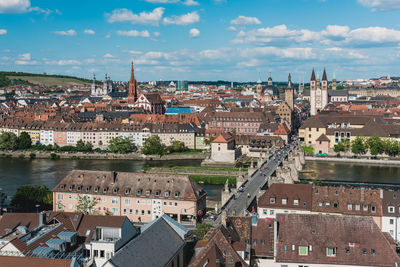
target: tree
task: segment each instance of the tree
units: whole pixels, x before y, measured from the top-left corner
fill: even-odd
[[[0,134],[0,149],[3,150],[16,150],[18,146],[17,137],[14,133],[6,132],[2,132],[4,133]]]
[[[367,148],[368,148],[366,144],[365,143],[364,138],[360,137],[362,136],[358,136],[352,141],[351,145],[351,149],[352,153],[357,154],[362,154],[366,153]]]
[[[41,186],[23,185],[18,188],[16,192],[13,196],[11,201],[11,205],[15,207],[17,210],[27,212],[33,212],[37,210],[47,210],[52,209],[52,193],[47,186]],[[39,205],[39,208],[36,208],[36,205]]]
[[[334,146],[334,150],[336,153],[349,150],[350,146],[350,142],[349,139],[345,139],[341,141],[336,145]]]
[[[164,155],[166,152],[165,146],[161,143],[160,137],[157,135],[153,135],[147,139],[146,140],[142,149],[143,154],[148,155]]]
[[[85,143],[81,140],[79,140],[76,145],[76,151],[83,152],[91,152],[93,150],[93,146],[92,143],[89,142]]]
[[[30,135],[26,132],[22,132],[18,138],[17,141],[18,145],[18,149],[24,150],[25,149],[29,149],[32,145],[32,141]]]
[[[369,137],[366,142],[370,150],[371,155],[375,156],[383,153],[384,149],[383,143],[380,137],[376,136],[371,136],[373,137]]]
[[[188,151],[188,148],[186,147],[184,142],[178,141],[174,141],[171,146],[170,145],[167,149],[169,153],[180,152]]]
[[[116,153],[125,154],[130,152],[134,149],[134,145],[133,144],[129,138],[119,137],[115,137],[117,138],[113,138],[109,141],[109,145],[108,148],[111,152]]]
[[[76,211],[85,215],[88,215],[93,213],[95,209],[95,207],[98,203],[98,201],[96,198],[90,199],[90,196],[86,195],[82,196],[78,195],[77,211],[76,209]]]
[[[382,141],[383,143],[383,149],[386,154],[390,156],[396,156],[399,154],[400,150],[399,142],[397,141],[392,140],[388,139],[386,139]]]
[[[204,235],[212,228],[212,226],[211,224],[203,223],[199,223],[201,224],[197,224],[197,226],[195,230],[194,229],[194,234],[196,235],[199,240],[203,239]]]
[[[311,146],[307,146],[305,145],[301,147],[305,153],[305,154],[309,155],[313,155],[314,153],[314,148]]]

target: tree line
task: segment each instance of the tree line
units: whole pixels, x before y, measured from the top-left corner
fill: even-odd
[[[376,156],[381,154],[385,154],[389,156],[398,156],[400,152],[400,144],[398,141],[389,139],[383,139],[377,136],[373,136],[366,138],[368,137],[357,136],[351,143],[349,139],[344,139],[334,146],[334,150],[336,153],[350,151],[355,154],[360,155],[365,154],[369,151],[371,155]]]

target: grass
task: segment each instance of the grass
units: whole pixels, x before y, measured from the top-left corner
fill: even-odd
[[[37,76],[7,76],[8,79],[19,79],[27,81],[33,84],[41,84],[47,86],[61,86],[80,85],[88,85],[90,84],[74,78],[63,78],[57,77]]]
[[[230,176],[218,176],[198,175],[189,175],[190,178],[194,181],[198,183],[208,184],[215,185],[221,185],[225,184],[227,179],[228,179],[228,183],[231,185],[235,185],[236,183],[236,177]]]
[[[219,171],[239,171],[240,169],[241,168],[236,168],[218,167],[210,167],[192,166],[171,166],[167,167],[150,167],[153,168],[166,168],[174,170],[175,169],[180,170],[178,169],[185,170],[209,170],[214,171],[212,170]],[[247,171],[247,168],[242,168],[242,171],[245,172]]]

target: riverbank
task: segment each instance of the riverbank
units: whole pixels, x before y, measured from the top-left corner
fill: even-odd
[[[153,167],[145,168],[143,172],[150,173],[175,174],[178,175],[197,175],[220,176],[230,176],[237,177],[240,173],[240,168],[214,167],[206,167],[200,166],[202,167],[192,166],[177,166],[161,167],[157,167]],[[247,173],[247,168],[243,168],[242,171],[243,173]]]
[[[80,159],[103,160],[111,159],[128,160],[162,161],[175,160],[204,160],[208,154],[203,152],[181,153],[174,153],[166,155],[145,155],[137,153],[122,154],[110,153],[98,153],[94,152],[90,153],[80,152],[76,152],[72,153],[68,152],[58,152],[36,151],[0,151],[0,157],[5,158],[22,158],[53,159],[57,158],[64,159],[71,159],[75,160]],[[30,156],[34,154],[36,156]],[[58,156],[51,156],[56,155]]]
[[[400,160],[379,159],[375,159],[355,158],[347,158],[327,157],[314,157],[306,156],[305,159],[307,161],[312,161],[331,162],[350,163],[354,164],[365,165],[375,165],[379,166],[383,165],[385,166],[400,167]]]

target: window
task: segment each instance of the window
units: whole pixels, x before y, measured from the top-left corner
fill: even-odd
[[[107,186],[106,188],[103,188],[103,193],[106,193],[108,190]]]
[[[322,202],[318,202],[318,207],[322,207],[323,205],[323,203]]]
[[[309,251],[312,252],[312,245],[309,245]]]
[[[394,223],[394,219],[390,219],[390,224],[393,225]]]
[[[115,194],[118,192],[118,188],[114,188],[113,191],[114,195]]]
[[[372,212],[376,212],[376,206],[372,206],[371,209]]]
[[[146,194],[145,192],[146,196],[150,196],[151,190],[146,190]]]
[[[141,189],[137,190],[137,194],[136,192],[137,195],[141,195],[142,190]]]
[[[336,255],[336,248],[327,248],[327,256],[331,257],[335,257]]]
[[[363,205],[363,210],[366,211],[368,211],[368,205],[363,204],[365,205]]]
[[[130,194],[131,189],[130,188],[126,188],[128,189],[125,189],[125,194]]]
[[[339,191],[337,189],[335,192],[335,195],[339,195]]]
[[[130,205],[131,203],[130,199],[125,199],[125,205]]]
[[[170,192],[168,191],[165,192],[165,197],[169,197],[170,196]]]
[[[293,205],[299,205],[299,201],[300,200],[296,199],[293,201]]]
[[[93,253],[94,257],[98,257],[98,250],[93,250]]]
[[[347,254],[351,253],[350,252],[350,248],[345,248],[346,255]]]
[[[375,255],[376,253],[375,249],[371,249],[371,254]]]
[[[118,204],[118,199],[116,198],[112,198],[112,204]]]
[[[270,215],[274,215],[274,210],[270,210]]]
[[[155,191],[155,196],[159,196],[160,195],[160,191],[156,190],[158,191]]]
[[[303,246],[299,246],[299,255],[305,256],[308,255],[308,247]]]
[[[338,203],[335,202],[333,205],[334,208],[338,208]]]
[[[261,240],[261,244],[264,245],[265,245],[265,240]]]
[[[263,214],[266,215],[267,215],[268,210],[267,209],[263,209]]]
[[[292,251],[295,251],[295,245],[292,245]]]
[[[358,204],[355,205],[355,210],[359,211],[360,209],[360,205]]]
[[[174,195],[174,197],[177,197],[175,198],[179,197],[180,193],[179,192],[175,192]]]
[[[352,210],[352,204],[348,204],[347,207],[348,210]]]
[[[270,204],[275,204],[275,198],[270,198]]]
[[[287,249],[287,246],[285,244],[284,246],[284,250],[286,253]]]
[[[282,199],[282,204],[285,205],[287,204],[287,199]]]
[[[112,212],[115,216],[118,212],[118,208],[112,208]]]
[[[394,207],[393,206],[389,206],[388,209],[389,214],[390,213],[394,213]]]
[[[100,250],[100,257],[103,258],[105,257],[105,251],[104,250]]]
[[[366,255],[367,253],[367,249],[364,248],[363,250],[363,254]]]
[[[257,240],[255,238],[253,241],[253,244],[257,244]]]
[[[94,189],[94,191],[96,194],[99,190],[99,187],[96,186]]]
[[[325,204],[326,208],[329,208],[330,206],[330,202],[326,202]]]

